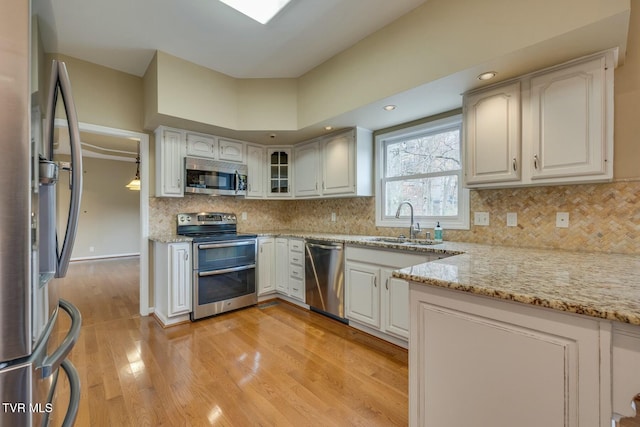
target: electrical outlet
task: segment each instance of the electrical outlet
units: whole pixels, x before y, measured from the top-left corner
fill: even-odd
[[[336,222],[336,214],[337,213],[333,212],[331,214],[331,222]]]
[[[510,213],[507,213],[506,221],[506,225],[509,227],[516,227],[517,225],[517,213],[512,212],[508,212]]]
[[[489,213],[487,212],[475,212],[474,215],[474,223],[475,225],[484,226],[489,226]]]
[[[241,215],[241,219],[243,220],[247,220],[247,212],[242,212]]]
[[[569,213],[565,212],[558,212],[556,215],[556,227],[561,228],[568,228],[569,226]]]

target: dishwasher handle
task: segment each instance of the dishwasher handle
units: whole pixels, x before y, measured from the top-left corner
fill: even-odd
[[[308,247],[324,249],[329,250],[343,250],[343,245],[341,244],[335,244],[335,245],[330,243],[324,244],[308,242],[305,243]]]

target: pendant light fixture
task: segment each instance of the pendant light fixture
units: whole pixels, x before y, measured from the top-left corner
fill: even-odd
[[[134,179],[131,180],[126,186],[129,190],[136,191],[140,191],[141,187],[140,176],[139,168],[140,162],[140,149],[139,145],[140,143],[138,142],[137,152],[136,163],[136,173]]]

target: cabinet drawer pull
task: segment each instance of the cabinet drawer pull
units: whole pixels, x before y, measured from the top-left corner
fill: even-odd
[[[386,279],[386,283],[385,285],[387,290],[389,290],[389,278]]]
[[[374,277],[374,287],[377,287],[377,277]]]
[[[538,167],[538,156],[536,155],[534,155],[534,167],[537,171]]]
[[[516,158],[514,158],[512,163],[513,165],[513,170],[516,171],[517,171],[517,162]]]

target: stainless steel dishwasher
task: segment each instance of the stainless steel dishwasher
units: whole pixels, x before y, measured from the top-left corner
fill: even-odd
[[[329,316],[344,323],[349,323],[345,318],[344,295],[344,244],[317,240],[305,240],[305,280],[306,302],[312,310]]]

